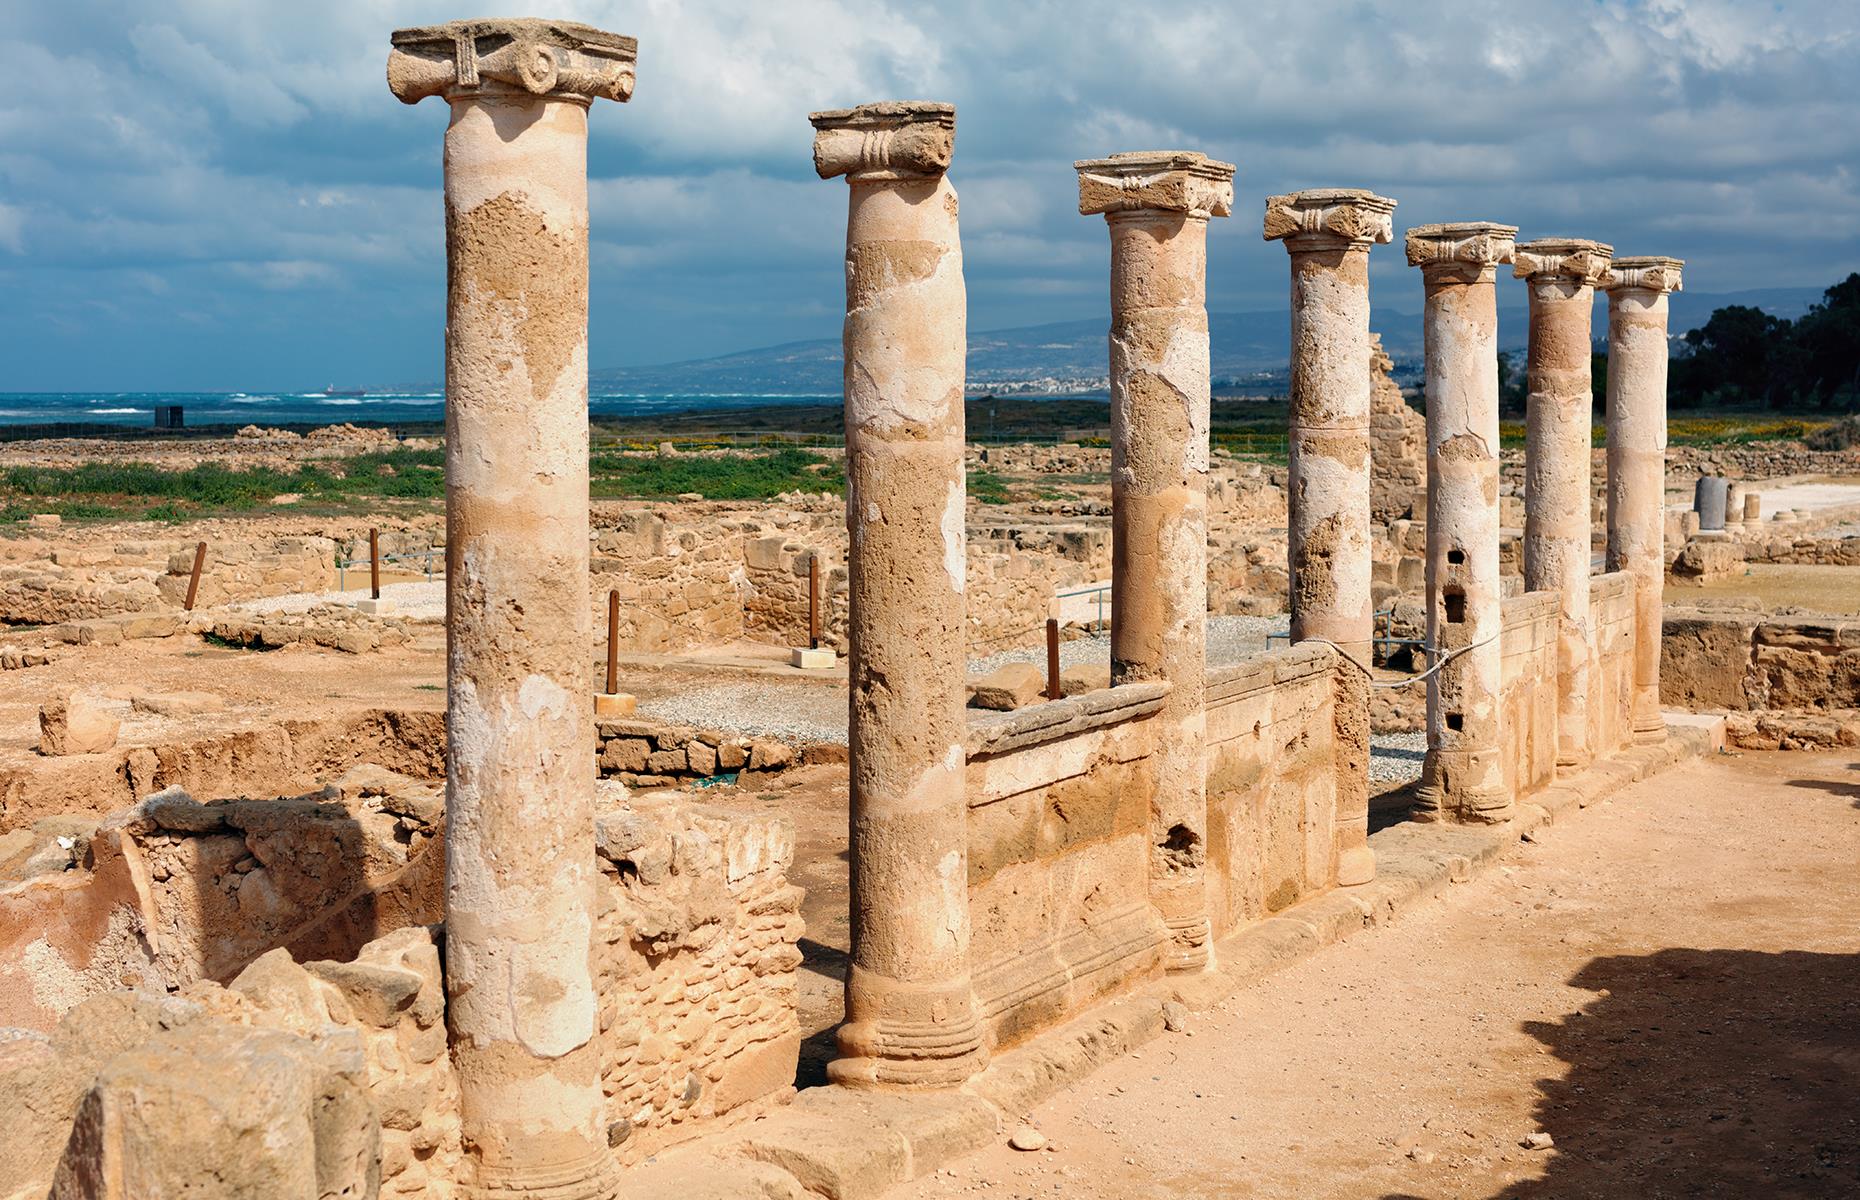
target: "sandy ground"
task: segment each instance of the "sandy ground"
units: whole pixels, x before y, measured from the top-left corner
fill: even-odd
[[[1860,1189],[1860,756],[1760,753],[1687,764],[1573,817],[1512,852],[1502,866],[1381,930],[1331,948],[1259,984],[1029,1114],[1051,1146],[1031,1154],[1000,1147],[890,1194],[904,1200],[965,1196],[1342,1198],[1347,1197],[1854,1197]],[[1554,1147],[1526,1150],[1519,1142],[1543,1131]]]
[[[1668,604],[1696,603],[1700,599],[1740,598],[1757,601],[1766,612],[1792,606],[1812,612],[1836,614],[1860,614],[1860,567],[1756,563],[1747,565],[1745,573],[1700,584],[1670,585],[1664,593]]]

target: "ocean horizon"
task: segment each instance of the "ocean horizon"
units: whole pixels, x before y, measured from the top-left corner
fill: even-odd
[[[278,390],[243,392],[0,392],[0,426],[55,424],[119,425],[127,429],[153,428],[156,406],[181,405],[185,426],[238,425],[335,424],[345,422],[393,423],[438,422],[444,419],[444,396],[438,391],[405,392],[383,391],[353,395]],[[590,392],[589,405],[591,416],[632,417],[697,410],[840,403],[839,394],[797,393],[691,393],[658,395]]]

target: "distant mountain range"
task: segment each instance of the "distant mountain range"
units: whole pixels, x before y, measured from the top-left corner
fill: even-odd
[[[597,391],[660,395],[836,393],[841,389],[841,345],[838,337],[782,344],[717,357],[659,365],[591,371],[591,385]],[[971,391],[1004,394],[1063,394],[1106,387],[1106,318],[970,333],[967,377]],[[1212,373],[1218,384],[1243,390],[1250,384],[1266,389],[1283,386],[1290,335],[1287,309],[1210,313]],[[1702,325],[1714,310],[1731,304],[1758,307],[1778,317],[1797,318],[1823,295],[1819,288],[1770,288],[1728,293],[1675,293],[1671,299],[1671,326],[1675,334]],[[1371,321],[1397,365],[1417,366],[1422,354],[1422,321],[1419,312],[1376,308]],[[1505,288],[1499,293],[1512,301],[1498,309],[1502,349],[1522,348],[1526,339],[1526,310],[1517,289]],[[1595,329],[1605,332],[1605,306],[1598,297]]]

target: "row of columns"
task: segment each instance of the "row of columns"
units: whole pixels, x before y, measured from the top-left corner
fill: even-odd
[[[447,355],[448,685],[446,977],[451,1056],[459,1078],[467,1195],[608,1197],[617,1187],[602,1123],[594,981],[593,734],[584,678],[591,633],[588,598],[586,113],[593,99],[631,96],[635,41],[572,23],[507,18],[396,31],[388,66],[389,88],[407,104],[438,95],[452,108],[444,154],[448,260]],[[892,102],[814,114],[816,171],[849,181],[845,350],[850,588],[851,962],[835,1080],[863,1086],[947,1087],[974,1075],[987,1058],[970,975],[963,696],[966,557],[963,408],[967,321],[955,192],[945,176],[954,150],[952,106]],[[1080,213],[1105,215],[1111,238],[1116,606],[1114,680],[1168,680],[1151,827],[1150,890],[1168,933],[1168,968],[1193,972],[1209,965],[1204,728],[1209,352],[1205,298],[1206,222],[1231,211],[1233,166],[1183,151],[1079,162]],[[1295,638],[1324,639],[1368,663],[1368,247],[1388,240],[1393,202],[1362,191],[1311,191],[1269,201],[1265,236],[1286,239],[1293,270],[1292,534]],[[1430,492],[1430,534],[1480,557],[1441,577],[1496,605],[1496,525],[1456,498],[1480,497],[1495,513],[1496,390],[1489,279],[1506,226],[1415,230],[1408,251],[1429,270],[1430,435],[1439,459],[1460,464]],[[1678,283],[1675,260],[1621,260],[1621,312],[1610,384],[1610,562],[1641,577],[1649,541],[1659,567],[1659,397],[1664,392],[1664,291]],[[1336,852],[1341,882],[1367,881],[1367,681],[1345,704],[1362,712],[1361,761],[1344,764]],[[1463,778],[1481,747],[1442,745],[1441,778]],[[1459,458],[1455,440],[1484,440],[1484,455]],[[1617,396],[1623,412],[1620,471],[1614,469]],[[1433,490],[1452,501],[1435,522]]]

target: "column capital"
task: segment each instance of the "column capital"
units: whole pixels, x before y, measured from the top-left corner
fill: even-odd
[[[1615,257],[1602,285],[1607,291],[1626,290],[1647,290],[1664,294],[1682,290],[1682,269],[1685,261],[1676,258],[1656,256],[1637,256],[1633,257]]]
[[[822,179],[846,174],[850,181],[933,179],[946,173],[953,156],[956,111],[953,104],[923,101],[885,101],[849,108],[810,113],[809,120],[816,130],[813,152],[816,171]]]
[[[1364,189],[1346,188],[1314,188],[1266,198],[1263,240],[1287,240],[1288,249],[1307,249],[1327,245],[1366,249],[1373,244],[1392,241],[1392,214],[1397,202]]]
[[[1514,259],[1516,227],[1492,222],[1475,221],[1423,225],[1408,229],[1405,239],[1406,258],[1410,266],[1420,266],[1428,277],[1446,276],[1467,282],[1488,281],[1493,277],[1496,265],[1511,263]]]
[[[1076,161],[1074,165],[1079,175],[1079,211],[1081,215],[1112,214],[1135,211],[1175,212],[1202,219],[1229,216],[1232,207],[1235,166],[1192,151],[1139,151],[1118,153],[1104,159]]]
[[[1607,275],[1612,257],[1612,247],[1605,243],[1580,238],[1540,238],[1515,244],[1514,277],[1521,279],[1553,278],[1567,280],[1578,285],[1591,287],[1601,284]]]
[[[386,78],[393,94],[410,105],[430,96],[457,97],[511,91],[588,103],[597,97],[626,102],[634,89],[637,40],[577,23],[533,18],[501,18],[460,21],[393,31]]]

